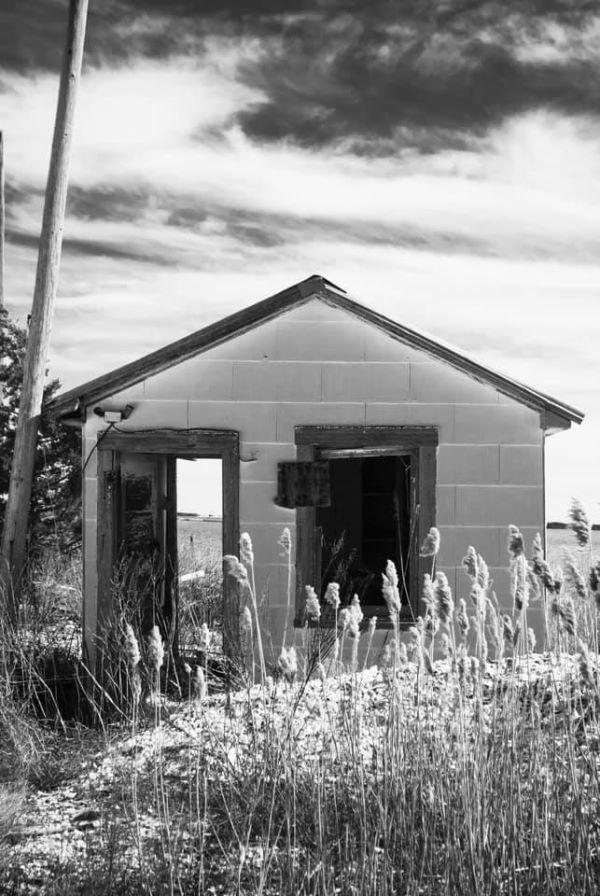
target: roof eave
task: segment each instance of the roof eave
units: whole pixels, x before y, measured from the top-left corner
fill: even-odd
[[[345,291],[322,276],[314,275],[305,280],[203,328],[156,351],[54,398],[47,406],[56,415],[73,418],[93,402],[133,385],[180,362],[238,336],[316,297],[376,327],[389,336],[424,351],[493,386],[506,395],[542,413],[542,426],[548,433],[569,428],[572,422],[581,423],[585,416],[581,411],[491,370],[457,351],[445,346],[370,309],[350,297]]]

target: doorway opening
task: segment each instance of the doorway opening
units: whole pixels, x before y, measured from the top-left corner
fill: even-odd
[[[414,470],[411,454],[380,456],[352,456],[340,457],[337,451],[338,456],[329,460],[329,468],[331,499],[330,505],[316,507],[316,522],[320,551],[320,582],[322,595],[330,581],[340,584],[342,600],[345,604],[357,593],[366,616],[378,613],[385,605],[382,590],[382,575],[389,559],[393,561],[397,569],[401,588],[406,595],[410,594],[411,565],[411,480]]]
[[[223,536],[223,513],[222,458],[212,458],[176,457],[177,513],[176,517],[177,581],[179,612],[179,639],[182,652],[190,652],[197,642],[201,627],[204,622],[214,635],[212,647],[222,639],[222,558],[224,553]]]

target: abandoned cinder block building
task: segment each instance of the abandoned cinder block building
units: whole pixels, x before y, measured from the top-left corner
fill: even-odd
[[[506,526],[517,523],[528,541],[544,529],[544,437],[582,420],[581,412],[471,361],[465,356],[366,308],[321,276],[314,276],[159,350],[57,397],[53,410],[83,427],[84,484],[84,636],[89,652],[111,606],[111,582],[117,562],[126,550],[161,555],[165,571],[160,598],[164,608],[173,603],[177,569],[175,459],[187,457],[222,458],[224,554],[238,554],[239,534],[248,530],[254,542],[257,593],[263,597],[265,639],[277,652],[286,615],[288,569],[277,542],[285,525],[291,530],[295,610],[289,626],[303,624],[304,585],[311,584],[322,593],[327,581],[344,573],[347,593],[359,592],[366,617],[377,613],[380,645],[388,634],[380,586],[383,563],[389,557],[405,570],[405,610],[407,620],[418,611],[422,573],[430,568],[430,560],[419,559],[418,548],[431,525],[438,526],[442,537],[438,563],[458,596],[468,596],[468,581],[460,565],[468,545],[474,545],[488,562],[500,605],[510,608]],[[531,609],[528,622],[542,638],[541,610]]]

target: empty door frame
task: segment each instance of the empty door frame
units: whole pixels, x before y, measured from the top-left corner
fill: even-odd
[[[403,620],[407,625],[420,611],[421,588],[424,574],[431,571],[431,559],[419,557],[419,549],[430,527],[436,526],[436,479],[438,431],[435,426],[296,426],[295,433],[298,461],[313,461],[319,458],[374,457],[390,454],[412,454],[414,469],[413,474],[416,478],[416,506],[411,509],[411,524],[414,528],[413,543],[411,547],[411,564],[417,575],[412,574],[410,584],[410,607],[403,606]],[[296,626],[304,623],[305,585],[312,585],[318,590],[320,583],[319,552],[317,548],[316,507],[298,507],[296,511],[297,533],[297,553]],[[386,622],[380,618],[380,628]]]
[[[223,514],[222,532],[223,554],[237,554],[239,541],[239,433],[235,431],[207,429],[177,432],[159,429],[150,431],[131,433],[110,431],[102,440],[98,448],[98,520],[97,543],[98,592],[97,629],[99,633],[110,616],[112,605],[112,591],[114,571],[118,553],[116,517],[119,457],[123,453],[157,454],[173,458],[219,458],[222,462],[222,492]]]

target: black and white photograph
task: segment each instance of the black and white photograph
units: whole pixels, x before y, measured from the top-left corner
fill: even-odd
[[[586,0],[3,0],[0,4],[0,896],[595,896],[600,882],[600,4]]]

